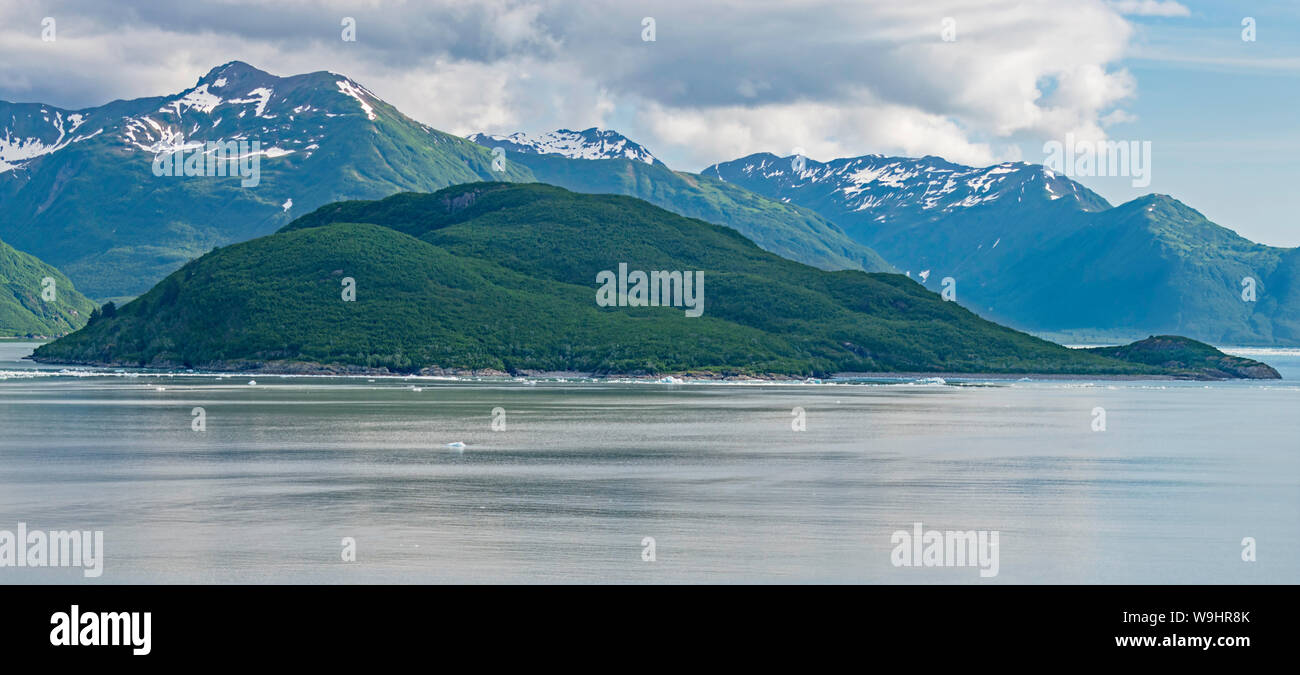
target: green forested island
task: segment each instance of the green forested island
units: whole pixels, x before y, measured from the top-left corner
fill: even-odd
[[[1198,377],[1277,376],[1262,370],[1203,372],[1197,363],[1173,364],[1132,357],[1131,353],[1072,350],[987,321],[899,274],[820,270],[764,251],[734,230],[681,216],[628,196],[578,194],[544,184],[476,183],[450,187],[431,194],[404,193],[376,201],[339,202],[319,208],[272,235],[215,250],[185,265],[133,302],[97,317],[83,330],[37,349],[34,359],[78,364],[288,372],[523,373],[547,371],[644,375],[689,373],[704,376],[825,376],[841,372],[1036,373]],[[703,316],[688,317],[681,307],[602,307],[596,303],[599,273],[618,270],[621,262],[633,270],[703,272]]]

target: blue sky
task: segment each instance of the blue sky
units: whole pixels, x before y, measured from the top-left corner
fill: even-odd
[[[1080,180],[1116,204],[1150,192],[1169,194],[1244,236],[1270,245],[1300,246],[1300,89],[1300,2],[1182,2],[1190,13],[1184,17],[1127,17],[1137,28],[1130,56],[1122,60],[1136,80],[1136,94],[1125,107],[1137,119],[1107,128],[1112,139],[1152,141],[1152,182],[1148,188],[1136,189],[1125,178],[1088,178]],[[1241,21],[1246,15],[1256,19],[1256,42],[1243,42]]]

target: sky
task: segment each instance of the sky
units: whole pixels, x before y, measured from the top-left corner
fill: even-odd
[[[1129,177],[1075,176],[1115,204],[1152,192],[1171,195],[1252,240],[1278,246],[1300,246],[1300,21],[1300,1],[1284,0],[1199,2],[1192,0],[507,0],[279,0],[275,2],[138,0],[0,0],[0,100],[44,103],[70,109],[182,91],[216,65],[239,59],[279,76],[326,69],[348,75],[417,120],[451,133],[542,133],[560,128],[612,127],[644,145],[673,168],[694,171],[753,152],[803,153],[819,161],[866,154],[936,156],[973,166],[1009,161],[1045,162],[1048,141],[1150,142],[1150,184],[1136,188]],[[343,41],[344,17],[354,20],[355,41]]]

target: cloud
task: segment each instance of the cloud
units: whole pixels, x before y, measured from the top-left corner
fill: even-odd
[[[1187,7],[1174,0],[1113,0],[1109,4],[1118,12],[1125,15],[1173,17],[1191,16]]]
[[[9,2],[0,7],[0,98],[74,107],[180,91],[216,64],[238,59],[280,75],[325,69],[347,74],[418,120],[453,133],[528,131],[615,125],[673,165],[692,169],[754,151],[787,152],[800,145],[817,158],[868,153],[940,155],[955,161],[983,163],[1018,158],[1017,144],[1061,137],[1100,138],[1119,105],[1137,91],[1133,77],[1119,65],[1133,32],[1116,5],[1096,0],[942,0],[924,3],[875,3],[852,0],[775,1],[668,0],[645,5],[618,0],[436,0],[397,4],[352,0],[218,1],[199,3],[69,0],[39,5]],[[47,14],[58,19],[58,42],[40,42],[40,19]],[[343,16],[356,18],[356,43],[340,40]],[[656,41],[642,42],[642,18],[656,19]],[[956,40],[943,41],[940,31],[946,17],[954,21]]]

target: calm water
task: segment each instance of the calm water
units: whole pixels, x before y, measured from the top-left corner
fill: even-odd
[[[1252,353],[1283,371],[1285,381],[1212,383],[1052,381],[774,385],[472,382],[367,378],[237,377],[71,372],[20,361],[33,345],[0,341],[0,528],[104,530],[106,559],[103,577],[86,581],[77,569],[0,568],[0,583],[257,582],[610,582],[1129,583],[1300,583],[1300,351]],[[934,529],[1000,531],[1000,574],[983,580],[975,568],[894,568],[889,534],[919,521]],[[357,563],[339,560],[344,536],[357,540]],[[1258,562],[1241,562],[1241,541],[1256,538]],[[806,409],[807,431],[791,431],[792,407]],[[191,430],[192,408],[205,408],[207,431]],[[1096,406],[1106,408],[1107,431],[1091,431]],[[656,561],[642,561],[643,537],[654,537]],[[496,406],[506,409],[504,432],[490,427]]]

